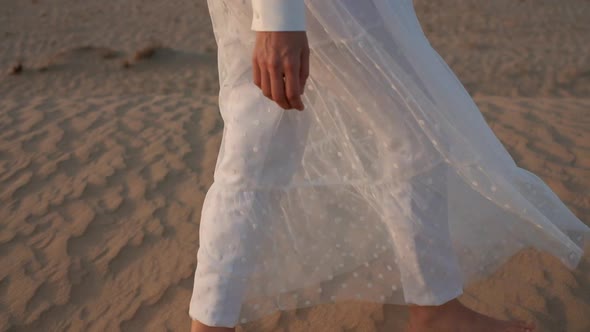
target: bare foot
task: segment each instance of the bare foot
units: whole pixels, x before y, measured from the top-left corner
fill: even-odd
[[[407,332],[530,332],[534,331],[534,325],[521,321],[509,321],[496,319],[479,313],[466,307],[456,299],[454,299],[440,306],[410,306],[410,314]]]
[[[235,332],[235,328],[219,327],[214,327],[206,325],[197,320],[191,320],[191,332]]]

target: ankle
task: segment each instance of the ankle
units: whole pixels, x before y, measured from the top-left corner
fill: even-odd
[[[440,317],[444,317],[444,315],[454,308],[456,308],[461,305],[456,299],[454,299],[441,305],[433,306],[427,306],[409,305],[409,317],[411,321],[418,323],[422,325],[430,325],[435,323]]]
[[[432,306],[411,306],[409,313],[409,321],[413,324],[417,324],[421,326],[432,326],[436,324],[437,319],[442,315],[441,310],[443,309]]]

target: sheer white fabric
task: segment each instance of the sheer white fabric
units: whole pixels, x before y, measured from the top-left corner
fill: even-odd
[[[200,245],[189,316],[210,325],[231,327],[277,311],[348,299],[383,303],[437,305],[458,296],[469,283],[486,276],[520,249],[530,247],[549,252],[571,269],[577,266],[590,229],[575,216],[539,177],[517,165],[487,124],[465,88],[425,38],[410,0],[306,0],[307,31],[311,49],[311,73],[304,96],[305,112],[284,111],[265,97],[252,82],[251,57],[255,33],[249,29],[253,12],[250,1],[214,0],[208,1],[218,48],[220,86],[219,105],[225,125],[213,183],[204,202],[200,227]]]

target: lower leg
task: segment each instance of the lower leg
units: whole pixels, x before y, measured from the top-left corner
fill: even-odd
[[[534,325],[521,321],[511,321],[495,319],[472,310],[460,303],[456,298],[438,306],[427,306],[409,305],[409,314],[408,332],[426,332],[430,331],[443,332],[465,332],[470,331],[493,332],[529,332],[534,330]]]
[[[221,327],[215,327],[206,325],[202,323],[197,320],[192,320],[191,327],[191,332],[235,332],[235,328]]]

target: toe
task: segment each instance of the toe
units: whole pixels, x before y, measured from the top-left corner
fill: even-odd
[[[535,327],[534,324],[530,323],[520,320],[516,321],[511,321],[506,329],[506,332],[533,332]]]
[[[527,328],[511,326],[511,327],[506,328],[504,331],[507,332],[532,332],[533,330]]]
[[[524,321],[518,321],[519,326],[524,329],[528,332],[528,331],[532,331],[536,328],[535,327],[534,323],[532,323]]]

